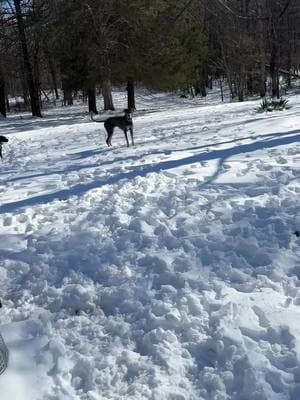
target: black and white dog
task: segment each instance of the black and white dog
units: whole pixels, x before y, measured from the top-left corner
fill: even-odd
[[[1,136],[0,134],[0,157],[2,161],[3,157],[2,148],[3,143],[8,142],[8,138],[4,137],[6,136]]]
[[[107,132],[107,137],[106,142],[108,146],[112,146],[111,142],[115,127],[116,128],[117,127],[123,131],[126,139],[127,147],[129,147],[129,143],[127,133],[128,129],[129,130],[131,137],[132,147],[134,144],[133,132],[133,128],[132,111],[129,109],[124,109],[125,116],[116,116],[110,117],[105,120],[96,120],[93,118],[93,114],[91,112],[91,119],[96,122],[104,122],[104,126]]]

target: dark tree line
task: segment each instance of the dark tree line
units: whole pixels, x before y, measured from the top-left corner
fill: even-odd
[[[238,97],[239,100],[243,100],[245,95],[258,93],[263,98],[266,94],[269,86],[269,93],[273,96],[280,97],[279,83],[281,78],[285,79],[287,86],[291,85],[291,77],[298,75],[300,60],[300,1],[293,0],[202,0],[200,14],[202,15],[209,41],[208,46],[212,55],[207,67],[213,69],[212,73],[225,78],[229,86],[232,98]]]
[[[291,83],[291,78],[299,73],[300,5],[298,0],[131,0],[0,0],[0,112],[4,117],[9,109],[9,96],[20,96],[25,107],[30,108],[34,116],[41,116],[42,100],[49,100],[54,97],[65,105],[72,105],[74,96],[79,93],[87,103],[90,111],[97,113],[96,94],[101,90],[105,109],[114,109],[111,87],[115,85],[124,85],[128,93],[128,106],[135,108],[134,88],[136,84],[161,90],[172,90],[194,88],[193,93],[204,96],[213,79],[218,79],[222,85],[228,85],[232,98],[237,98],[241,101],[249,94],[254,94],[280,96],[280,80],[284,79],[288,87]]]

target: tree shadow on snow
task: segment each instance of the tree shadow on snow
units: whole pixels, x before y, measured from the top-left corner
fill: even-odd
[[[18,209],[25,207],[48,203],[57,200],[66,200],[73,196],[80,196],[91,190],[103,187],[103,186],[116,184],[126,180],[132,180],[138,177],[144,177],[151,173],[157,173],[175,168],[206,161],[219,160],[219,167],[216,173],[203,184],[211,183],[217,176],[225,160],[233,156],[241,154],[250,153],[263,149],[269,149],[300,142],[300,131],[296,130],[285,133],[274,133],[275,138],[252,143],[235,146],[228,149],[224,149],[209,151],[180,159],[164,161],[154,164],[145,164],[141,166],[133,166],[131,172],[121,172],[107,178],[96,180],[92,182],[79,184],[68,189],[64,189],[53,193],[45,194],[14,202],[0,206],[0,213],[12,212]]]

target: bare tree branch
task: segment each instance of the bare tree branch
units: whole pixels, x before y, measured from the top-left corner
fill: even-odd
[[[291,3],[291,0],[287,0],[286,4],[285,5],[280,13],[278,17],[278,19],[281,19],[282,18],[289,7]]]

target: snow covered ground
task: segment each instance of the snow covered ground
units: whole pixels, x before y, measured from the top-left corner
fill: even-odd
[[[0,296],[4,305],[0,311],[0,330],[10,351],[9,367],[0,378],[0,400],[7,400],[147,400],[299,400],[300,393],[300,240],[294,233],[300,226],[300,95],[290,97],[290,110],[259,115],[255,110],[259,102],[221,104],[183,99],[173,96],[139,94],[137,101],[138,110],[135,117],[135,147],[126,148],[122,131],[115,132],[112,149],[105,146],[103,126],[90,121],[83,107],[49,110],[42,120],[17,115],[0,122],[1,133],[9,137],[0,171]],[[116,99],[120,108],[126,102],[123,94]]]

